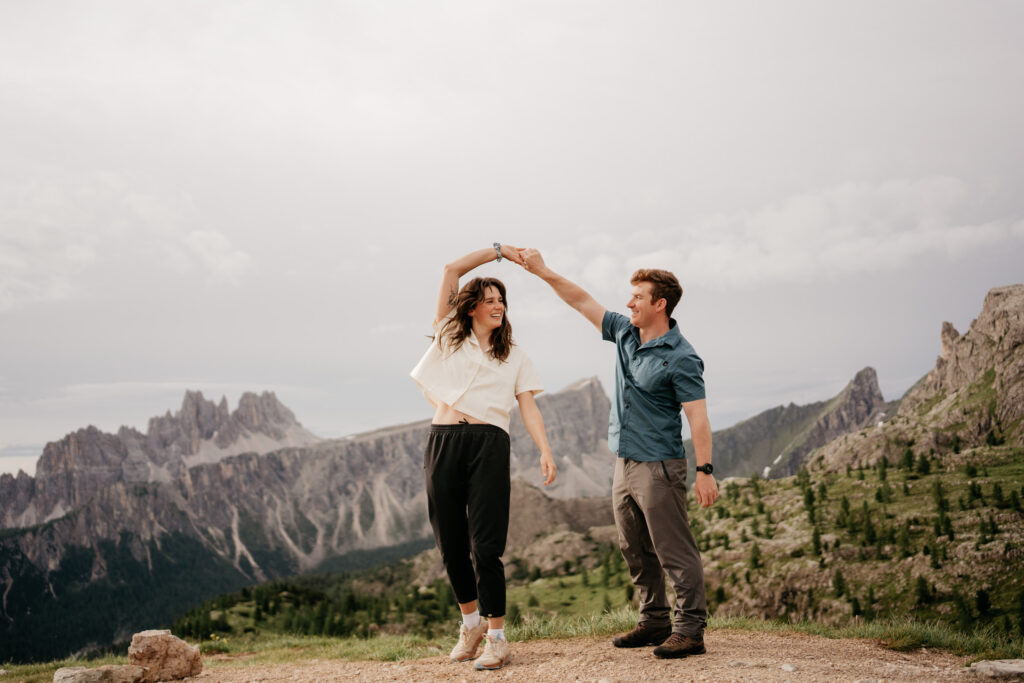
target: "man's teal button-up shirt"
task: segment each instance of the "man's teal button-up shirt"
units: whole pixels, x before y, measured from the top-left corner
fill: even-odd
[[[616,343],[617,349],[615,396],[610,415],[608,440],[609,448],[620,457],[640,461],[657,461],[685,457],[682,438],[681,403],[704,399],[703,361],[679,331],[675,320],[671,318],[669,332],[642,345],[638,329],[622,314],[606,311],[602,323],[603,339]]]

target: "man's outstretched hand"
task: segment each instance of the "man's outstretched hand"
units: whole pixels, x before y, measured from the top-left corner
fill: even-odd
[[[529,272],[539,275],[547,269],[547,267],[542,256],[538,250],[532,248],[520,249],[520,255],[523,267]]]

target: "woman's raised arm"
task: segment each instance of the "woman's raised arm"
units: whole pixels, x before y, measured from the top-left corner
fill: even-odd
[[[436,316],[434,321],[435,325],[449,314],[454,307],[459,288],[459,278],[482,264],[492,261],[497,260],[498,252],[496,247],[490,247],[469,253],[445,265],[437,300]],[[518,248],[508,245],[500,245],[501,256],[523,266],[523,261]]]

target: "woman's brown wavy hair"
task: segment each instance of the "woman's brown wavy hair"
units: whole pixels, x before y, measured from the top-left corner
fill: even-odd
[[[469,312],[485,298],[487,287],[493,287],[498,290],[504,303],[505,312],[500,326],[492,331],[490,356],[500,361],[506,361],[513,345],[511,326],[507,315],[508,305],[505,286],[500,280],[493,278],[478,278],[471,280],[464,285],[457,294],[452,296],[449,302],[455,309],[452,315],[445,320],[439,331],[441,337],[450,352],[457,351],[472,332],[472,319]]]

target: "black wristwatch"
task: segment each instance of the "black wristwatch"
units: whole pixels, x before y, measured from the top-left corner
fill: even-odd
[[[695,468],[697,472],[702,472],[709,475],[713,473],[714,469],[712,464],[708,463],[708,464],[697,466]]]

